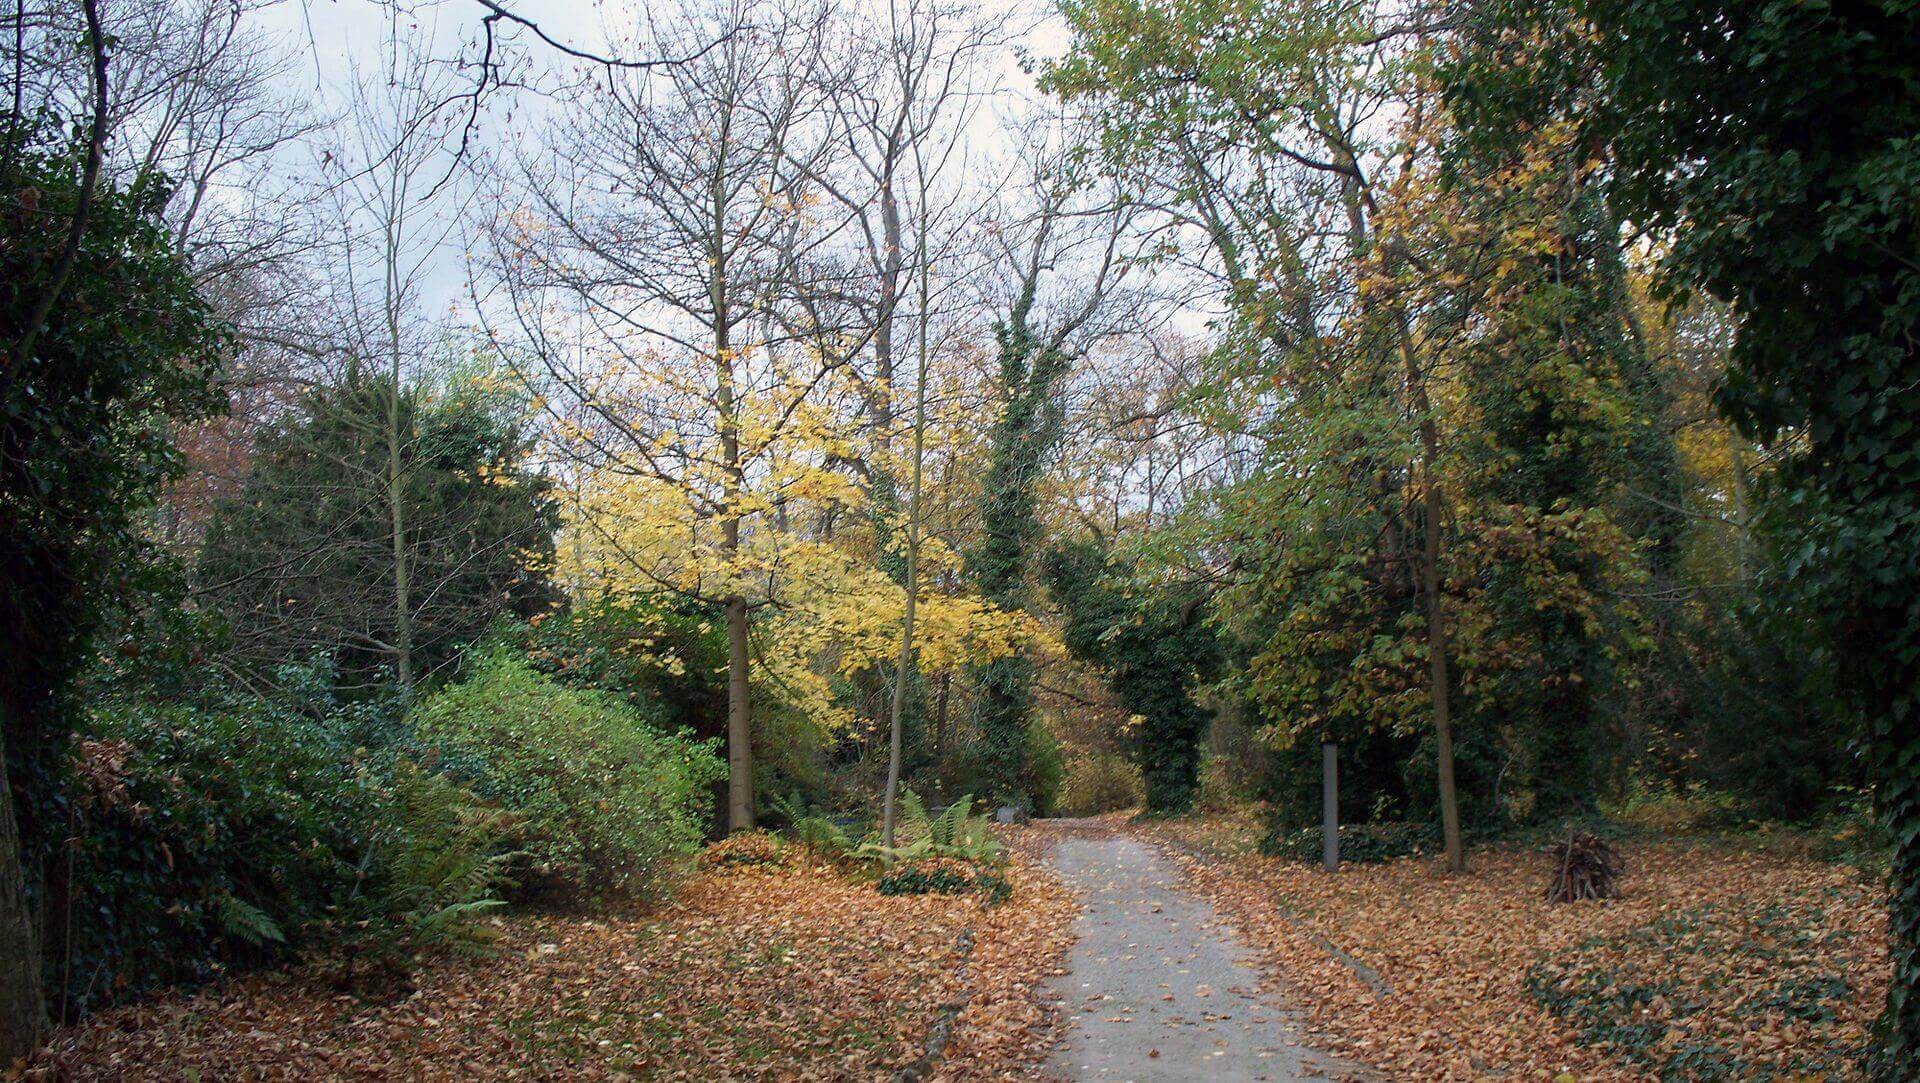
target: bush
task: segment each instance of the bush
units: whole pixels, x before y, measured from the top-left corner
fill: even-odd
[[[1011,895],[1011,885],[999,872],[964,861],[947,858],[932,858],[906,862],[886,872],[876,884],[876,891],[884,895],[959,894],[976,893],[991,906],[1003,902]]]
[[[1743,801],[1731,794],[1696,784],[1686,785],[1635,783],[1618,806],[1603,803],[1602,810],[1611,818],[1639,829],[1664,834],[1738,829],[1754,818]]]
[[[564,611],[538,616],[525,625],[506,630],[499,639],[524,652],[530,666],[568,687],[599,689],[619,697],[666,729],[688,728],[703,736],[724,735],[727,695],[723,676],[727,658],[723,615],[717,608],[689,601],[667,602],[652,597],[634,598],[601,597],[577,600]]]
[[[482,943],[486,931],[473,919],[494,906],[506,859],[508,818],[454,783],[402,760],[380,757],[362,744],[368,733],[387,729],[369,704],[340,705],[290,671],[291,698],[262,699],[209,685],[164,706],[124,697],[105,701],[87,721],[59,797],[73,842],[49,867],[45,887],[49,931],[48,974],[56,1002],[72,1015],[161,986],[194,983],[316,946],[378,961],[382,971],[399,972],[422,947]],[[325,666],[312,668],[325,685]]]
[[[1431,851],[1439,846],[1439,831],[1433,825],[1421,823],[1386,823],[1342,825],[1338,830],[1341,861],[1359,864],[1377,863]],[[1262,854],[1303,862],[1319,862],[1322,858],[1323,830],[1316,827],[1284,832],[1269,833],[1259,846]]]
[[[368,843],[383,803],[376,778],[328,726],[260,703],[236,702],[223,706],[116,704],[96,712],[76,750],[67,803],[74,841],[65,860],[50,862],[45,901],[52,948],[72,944],[65,959],[48,959],[52,986],[74,1013],[157,987],[206,981],[227,969],[277,959],[348,905],[372,856]]]
[[[653,889],[675,858],[692,852],[701,839],[709,788],[725,774],[714,743],[654,729],[627,703],[600,691],[563,687],[508,655],[497,653],[480,659],[467,679],[426,700],[412,717],[417,740],[440,756],[442,767],[515,814],[530,858],[531,887],[567,891],[635,893]]]
[[[1089,816],[1136,807],[1142,799],[1143,788],[1139,770],[1124,755],[1108,752],[1097,752],[1092,754],[1075,756],[1068,760],[1065,783],[1061,788],[1057,812],[1069,816]]]

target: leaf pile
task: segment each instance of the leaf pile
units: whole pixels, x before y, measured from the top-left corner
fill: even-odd
[[[1070,890],[1046,867],[1044,853],[1054,837],[1030,827],[1002,830],[1015,858],[1005,870],[1012,889],[1011,902],[986,911],[975,922],[977,941],[969,960],[969,1001],[959,1017],[960,1026],[934,1077],[940,1080],[1033,1080],[1042,1078],[1042,1066],[1060,1032],[1061,1018],[1037,986],[1048,977],[1063,973],[1064,959],[1073,937],[1070,929],[1079,908]]]
[[[158,1000],[102,1014],[58,1037],[49,1070],[78,1077],[250,1079],[547,1079],[878,1078],[915,1058],[939,1006],[969,995],[955,1043],[977,1061],[977,1079],[1011,1074],[1038,1054],[1027,1046],[1046,1036],[1033,987],[1056,963],[1072,908],[1057,880],[1023,860],[1010,865],[1014,901],[987,911],[971,896],[883,896],[826,868],[724,864],[688,880],[675,904],[646,914],[589,916],[516,916],[503,922],[501,954],[481,959],[433,958],[417,976],[418,994],[399,1002],[372,1004],[335,994],[301,969],[258,975],[193,995]],[[960,933],[971,927],[975,938],[962,990],[956,978]]]
[[[1883,1000],[1888,976],[1884,900],[1874,884],[1852,869],[1718,845],[1672,842],[1619,844],[1628,874],[1617,899],[1550,905],[1539,890],[1549,857],[1537,851],[1494,846],[1474,852],[1469,876],[1448,879],[1430,859],[1405,859],[1326,874],[1313,865],[1256,856],[1243,836],[1247,825],[1188,820],[1149,829],[1173,847],[1193,886],[1213,900],[1262,954],[1270,974],[1308,1011],[1320,1045],[1378,1068],[1386,1078],[1466,1080],[1507,1072],[1514,1078],[1600,1080],[1803,1077],[1852,1078],[1867,1031]]]

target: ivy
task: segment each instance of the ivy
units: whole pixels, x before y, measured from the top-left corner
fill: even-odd
[[[1126,566],[1112,567],[1109,555],[1091,541],[1052,550],[1046,567],[1055,598],[1067,611],[1064,642],[1077,657],[1102,669],[1120,703],[1136,718],[1127,751],[1143,776],[1146,811],[1163,815],[1189,811],[1197,794],[1201,744],[1212,714],[1194,701],[1193,690],[1210,677],[1220,661],[1216,636],[1199,613],[1206,596],[1200,589],[1173,584],[1130,582]]]
[[[1004,610],[1026,608],[1031,560],[1040,531],[1037,504],[1040,475],[1061,434],[1061,417],[1055,387],[1070,361],[1065,353],[1047,346],[1027,328],[1022,310],[995,327],[1006,407],[991,436],[991,456],[980,513],[986,537],[969,558],[968,570],[986,599]],[[1020,783],[1027,772],[1028,725],[1033,703],[1034,663],[1024,654],[1016,654],[976,667],[978,711],[989,796],[1004,803],[1032,806],[1033,798]]]

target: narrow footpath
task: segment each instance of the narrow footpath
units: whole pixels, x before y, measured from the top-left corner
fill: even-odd
[[[1261,991],[1259,976],[1222,918],[1208,903],[1179,889],[1177,869],[1151,846],[1120,834],[1075,831],[1073,821],[1060,821],[1062,836],[1051,850],[1051,860],[1064,881],[1079,894],[1083,909],[1074,928],[1079,938],[1068,958],[1066,975],[1050,983],[1059,995],[1068,1030],[1048,1065],[1049,1073],[1077,1081],[1275,1081],[1347,1078],[1340,1063],[1305,1046],[1287,1010]]]

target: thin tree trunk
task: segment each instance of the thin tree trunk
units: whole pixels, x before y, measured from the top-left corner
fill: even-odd
[[[1743,581],[1751,578],[1753,562],[1753,544],[1750,511],[1749,479],[1745,454],[1745,439],[1730,427],[1727,435],[1730,459],[1731,491],[1736,529],[1736,551],[1739,570]]]
[[[1440,492],[1436,476],[1437,440],[1431,419],[1422,424],[1425,535],[1424,586],[1428,602],[1428,639],[1439,792],[1446,859],[1450,872],[1463,873],[1466,868],[1460,833],[1450,712],[1450,685],[1447,652],[1447,637],[1440,570],[1442,552]]]
[[[725,149],[730,113],[723,121],[720,139],[723,154],[713,173],[711,192],[713,274],[710,283],[717,408],[723,472],[722,553],[730,579],[738,573],[733,566],[741,544],[740,503],[744,488],[731,339],[730,283],[726,258]],[[755,825],[753,771],[749,625],[747,599],[737,586],[729,592],[725,605],[728,645],[728,832],[750,831]]]
[[[413,647],[413,630],[411,622],[410,580],[406,542],[405,494],[401,443],[400,368],[396,349],[392,373],[393,383],[389,390],[386,424],[388,459],[388,496],[390,508],[395,627],[394,638],[396,673],[403,703],[411,703],[414,681],[412,651]]]
[[[37,1044],[45,1019],[41,985],[40,964],[33,920],[26,897],[21,844],[10,785],[5,768],[4,736],[0,733],[0,1070],[32,1053]]]
[[[1427,600],[1428,646],[1430,661],[1430,691],[1435,729],[1438,788],[1447,867],[1451,873],[1464,873],[1466,866],[1460,833],[1452,731],[1447,636],[1441,570],[1443,552],[1442,495],[1438,473],[1439,439],[1432,403],[1416,358],[1405,310],[1396,308],[1400,351],[1413,408],[1419,417],[1423,493],[1424,548],[1421,584]]]
[[[747,603],[744,597],[735,594],[727,600],[726,617],[729,651],[728,710],[728,832],[751,830],[755,825],[749,667],[749,632]]]
[[[403,704],[411,702],[414,684],[410,584],[406,542],[405,486],[401,425],[402,348],[400,311],[403,291],[399,261],[408,205],[409,172],[395,169],[385,211],[384,291],[383,310],[387,338],[389,387],[386,407],[387,485],[391,530],[395,670]]]
[[[894,846],[897,804],[903,757],[903,716],[909,681],[913,670],[914,632],[917,596],[926,403],[925,393],[928,370],[927,311],[929,297],[924,198],[923,190],[918,267],[919,304],[913,441],[908,516],[908,532],[904,589],[905,593],[902,633],[889,714],[889,758],[882,822],[882,846]],[[889,213],[890,231],[897,237],[897,213]]]

